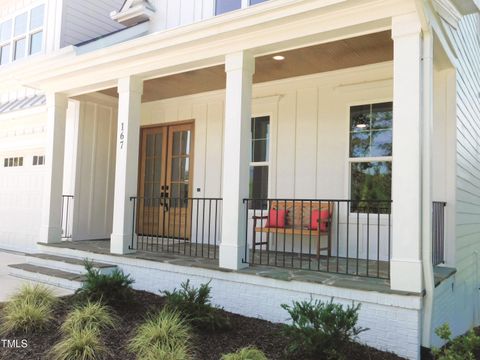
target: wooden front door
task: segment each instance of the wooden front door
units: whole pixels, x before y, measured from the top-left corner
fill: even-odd
[[[191,169],[193,158],[193,123],[143,128],[141,132],[141,147],[137,228],[140,235],[176,238],[188,240],[190,236],[192,203],[191,199],[192,183],[192,174]]]

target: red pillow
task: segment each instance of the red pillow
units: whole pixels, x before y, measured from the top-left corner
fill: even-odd
[[[318,230],[318,225],[320,222],[320,231],[322,232],[326,232],[327,230],[327,222],[330,217],[329,211],[327,210],[323,210],[313,209],[311,215],[311,222],[310,229],[314,230]]]
[[[286,210],[284,210],[270,209],[268,218],[267,222],[265,226],[268,228],[285,228],[286,218]]]

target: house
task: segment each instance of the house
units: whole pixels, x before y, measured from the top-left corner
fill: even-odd
[[[432,330],[447,321],[457,336],[479,323],[480,179],[480,20],[478,0],[152,0],[100,1],[47,0],[18,2],[11,0],[1,2],[0,91],[4,93],[0,107],[0,247],[26,252],[26,263],[12,266],[12,274],[71,287],[79,286],[81,259],[89,258],[104,266],[117,266],[134,277],[136,288],[154,291],[173,288],[188,278],[197,284],[211,280],[215,302],[230,311],[280,322],[287,318],[279,304],[311,298],[361,304],[359,323],[370,330],[361,334],[360,341],[414,360],[420,357],[420,348],[442,344]]]

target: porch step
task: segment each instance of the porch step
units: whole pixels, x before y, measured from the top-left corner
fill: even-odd
[[[80,259],[62,256],[50,254],[40,253],[33,254],[26,254],[26,260],[28,264],[34,265],[47,268],[60,270],[77,274],[85,274],[86,272],[83,259]],[[109,274],[118,266],[99,262],[92,262],[93,268],[99,270],[100,273],[105,274]]]
[[[28,280],[30,280],[56,286],[67,289],[74,290],[80,288],[85,280],[85,276],[77,273],[68,272],[62,270],[39,266],[27,263],[23,263],[21,264],[12,264],[8,265],[10,275]]]

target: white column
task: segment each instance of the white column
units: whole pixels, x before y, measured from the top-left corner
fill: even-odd
[[[116,156],[115,184],[113,218],[113,228],[111,236],[111,253],[120,254],[124,254],[132,251],[129,247],[131,240],[133,225],[132,213],[134,204],[130,201],[130,197],[137,195],[138,160],[141,107],[141,98],[143,91],[143,81],[135,77],[127,77],[118,80],[118,89],[119,97],[118,114]]]
[[[68,98],[63,94],[55,93],[51,93],[47,95],[47,134],[45,154],[45,164],[46,170],[42,211],[42,218],[39,241],[43,243],[53,243],[61,241],[62,228],[62,214],[61,216],[64,165],[65,139],[66,116],[68,103]]]
[[[255,65],[253,56],[249,53],[244,51],[226,55],[225,68],[227,78],[226,83],[224,146],[223,184],[222,190],[223,196],[222,229],[222,236],[220,248],[220,267],[236,270],[248,266],[241,259],[245,260],[246,234],[245,225],[246,217],[243,200],[248,197],[249,167],[249,145],[251,121],[252,79]]]
[[[393,141],[392,186],[392,208],[391,281],[391,289],[396,290],[420,293],[423,289],[421,252],[422,230],[422,103],[422,73],[421,69],[422,55],[422,42],[421,25],[415,13],[392,18],[392,36],[394,43],[394,56]]]

